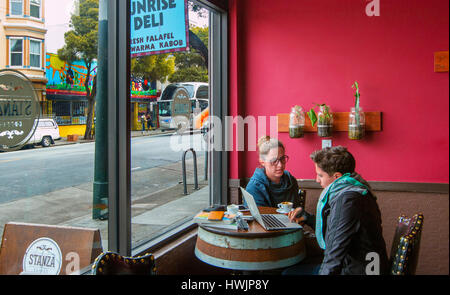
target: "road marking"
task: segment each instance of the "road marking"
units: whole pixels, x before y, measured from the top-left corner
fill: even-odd
[[[0,161],[0,163],[4,163],[16,161],[21,160],[21,158],[13,158],[15,159],[5,160]]]
[[[136,168],[132,168],[131,171],[133,171],[141,169],[141,167],[134,167]]]
[[[149,140],[147,141],[133,142],[132,145],[138,145],[152,143],[156,141],[154,140]]]

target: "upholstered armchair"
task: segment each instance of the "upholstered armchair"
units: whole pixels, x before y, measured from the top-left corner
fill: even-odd
[[[414,215],[411,219],[403,215],[399,217],[397,226],[392,245],[390,259],[391,266],[390,275],[414,275],[417,267],[420,244],[424,217],[422,213]]]
[[[299,189],[298,191],[299,205],[300,203],[299,207],[301,207],[305,209],[306,201],[306,190],[302,189]]]
[[[143,256],[133,257],[122,256],[114,252],[109,251],[101,254],[96,258],[94,263],[92,267],[92,274],[95,275],[152,275],[156,274],[156,270],[154,258],[152,254],[148,253]]]

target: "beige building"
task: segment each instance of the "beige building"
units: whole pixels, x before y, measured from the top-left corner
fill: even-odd
[[[32,81],[41,102],[45,99],[46,80],[45,69],[45,36],[47,31],[45,27],[45,16],[44,11],[45,0],[0,0],[0,69],[12,69],[20,71],[24,74]]]

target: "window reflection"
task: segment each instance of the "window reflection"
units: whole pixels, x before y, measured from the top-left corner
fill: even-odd
[[[199,210],[208,206],[209,202],[208,182],[205,176],[205,160],[206,144],[200,132],[200,128],[195,128],[195,116],[201,116],[197,113],[197,108],[202,111],[209,107],[209,90],[207,74],[207,63],[198,50],[191,46],[189,52],[176,52],[136,57],[132,58],[131,79],[143,81],[142,86],[146,86],[161,95],[155,98],[149,97],[146,101],[139,98],[140,93],[132,92],[131,100],[132,104],[139,103],[139,108],[132,108],[133,132],[139,132],[145,136],[132,138],[131,144],[132,218],[132,249],[190,220]],[[194,12],[192,8],[194,4],[190,2],[189,28],[191,32],[203,32],[197,35],[206,47],[208,46],[209,14],[206,9],[201,10],[202,14]],[[183,153],[190,148],[195,148],[197,159],[199,190],[194,190],[194,163],[192,154],[188,152],[186,163],[187,169],[186,174],[188,195],[184,195],[182,164]],[[174,97],[180,88],[184,88],[188,95],[189,102],[191,107],[185,108],[177,107]],[[180,124],[174,116],[174,111],[188,110],[186,119],[189,123],[189,127]],[[141,116],[146,113],[150,113],[154,124],[154,128],[143,130]],[[159,63],[161,68],[159,72],[164,70],[165,76],[155,75],[151,65],[155,62]],[[206,73],[206,81],[199,73]]]
[[[92,138],[86,137],[89,107],[88,93],[95,88],[95,78],[97,74],[97,62],[95,57],[87,63],[81,50],[75,51],[71,33],[73,22],[87,18],[90,10],[83,5],[88,2],[95,6],[96,1],[55,0],[9,0],[9,11],[6,10],[6,1],[2,3],[0,19],[11,17],[39,28],[41,33],[22,31],[5,27],[6,34],[0,35],[0,39],[8,51],[6,58],[0,61],[0,69],[12,67],[32,78],[40,103],[41,118],[51,118],[56,124],[45,121],[39,122],[40,127],[57,128],[60,135],[50,138],[44,146],[42,140],[27,144],[21,150],[13,152],[0,152],[0,170],[9,172],[0,174],[0,237],[6,222],[17,222],[99,229],[104,251],[108,248],[108,225],[109,221],[107,200],[97,201],[94,196],[95,152],[95,111],[92,125],[93,129]],[[133,59],[136,67],[131,70],[133,81],[130,106],[132,208],[132,246],[136,247],[190,220],[201,209],[209,205],[208,181],[206,175],[206,144],[196,122],[198,109],[202,112],[210,107],[208,68],[204,53],[191,46],[190,51],[156,55],[147,60],[143,57]],[[163,118],[172,118],[173,106],[173,94],[181,85],[188,91],[190,99],[189,118],[190,126],[182,131],[175,125],[164,125]],[[189,29],[207,49],[209,34],[209,12],[190,3]],[[188,195],[184,195],[182,164],[183,152],[193,147],[197,157],[199,190],[194,190],[194,163],[192,154],[187,154],[187,187]],[[90,36],[98,36],[93,25],[94,18],[85,29]],[[93,217],[93,210],[101,210],[101,218]],[[146,71],[151,63],[156,64],[151,71]],[[28,10],[31,18],[22,17]],[[91,44],[96,44],[98,40],[90,39]],[[29,2],[29,8],[23,6]],[[2,20],[0,26],[6,26]]]

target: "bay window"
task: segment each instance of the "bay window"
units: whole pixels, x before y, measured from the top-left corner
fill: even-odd
[[[41,45],[41,41],[31,39],[30,42],[30,66],[33,68],[40,68],[41,66],[41,50],[42,46]]]
[[[23,16],[23,0],[10,0],[10,16]]]
[[[41,0],[30,0],[30,16],[36,18],[41,18]]]
[[[23,66],[23,38],[10,38],[10,66],[13,67],[19,67]]]

